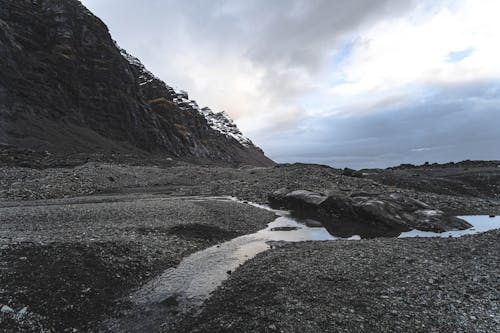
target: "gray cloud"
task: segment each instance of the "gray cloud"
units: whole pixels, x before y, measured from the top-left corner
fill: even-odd
[[[434,87],[436,91],[433,97],[418,103],[402,107],[397,103],[377,112],[349,117],[333,116],[309,119],[300,132],[289,133],[291,137],[283,137],[281,142],[270,143],[267,148],[283,162],[298,160],[335,165],[339,167],[385,167],[402,163],[444,162],[468,159],[500,159],[500,132],[498,128],[500,121],[500,82],[477,82],[461,85]],[[296,142],[293,147],[285,142]]]
[[[338,39],[345,33],[361,25],[366,25],[380,18],[396,15],[414,6],[414,0],[359,0],[343,1],[321,0],[280,0],[270,1],[264,0],[242,1],[219,0],[211,1],[198,0],[184,1],[157,1],[139,2],[135,0],[84,0],[83,2],[109,25],[112,33],[121,44],[164,79],[194,86],[194,82],[189,82],[190,73],[176,73],[175,62],[171,58],[183,53],[196,54],[200,61],[207,57],[217,58],[229,54],[246,59],[260,68],[264,72],[260,87],[267,97],[277,103],[310,91],[314,76],[324,67],[326,57],[335,49]]]
[[[262,37],[250,50],[250,56],[257,61],[264,63],[280,64],[287,68],[301,67],[313,72],[321,69],[326,54],[335,48],[337,40],[341,35],[357,27],[362,24],[366,25],[381,17],[386,17],[398,14],[412,7],[414,1],[373,0],[363,0],[341,1],[321,0],[303,1],[299,0],[291,1],[273,1],[273,7],[269,10],[273,13],[272,19],[265,23],[259,32]],[[261,1],[261,8],[266,11],[270,9],[265,6],[266,1]]]
[[[188,90],[195,99],[216,109],[225,108],[236,120],[253,119],[258,124],[249,134],[271,157],[281,161],[306,161],[352,167],[385,166],[402,163],[416,163],[480,158],[485,159],[500,158],[496,142],[500,142],[500,135],[496,125],[500,123],[499,82],[481,82],[439,85],[426,83],[421,91],[395,91],[392,96],[386,95],[372,101],[349,101],[346,107],[333,110],[330,116],[309,116],[300,100],[316,93],[318,82],[326,72],[330,76],[332,54],[343,45],[343,39],[377,22],[410,13],[418,3],[413,0],[357,0],[345,1],[323,0],[241,0],[189,0],[154,0],[141,2],[134,0],[83,0],[84,4],[107,23],[114,38],[131,53],[139,57],[149,69],[168,83]]]

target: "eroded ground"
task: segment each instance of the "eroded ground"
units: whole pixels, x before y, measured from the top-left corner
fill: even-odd
[[[192,201],[188,199],[146,195],[142,196],[113,196],[39,202],[25,202],[9,203],[9,207],[0,208],[0,303],[9,307],[17,313],[1,313],[0,328],[15,332],[21,329],[37,331],[44,329],[57,331],[95,328],[99,320],[112,313],[116,307],[116,302],[163,270],[176,265],[187,255],[226,240],[264,228],[274,218],[274,214],[254,207],[233,202],[203,201]],[[20,316],[19,311],[26,307],[27,312]]]
[[[201,314],[195,318],[187,317],[164,331],[177,332],[483,332],[498,332],[500,328],[500,231],[493,231],[481,235],[444,239],[388,239],[349,241],[306,242],[289,244],[260,254],[236,271],[217,291],[207,303]]]
[[[96,330],[104,319],[118,316],[128,306],[126,296],[169,267],[173,267],[189,254],[238,236],[264,228],[274,218],[274,214],[245,204],[210,200],[191,200],[189,196],[228,195],[264,204],[269,194],[278,189],[323,191],[333,189],[347,193],[403,193],[454,215],[500,214],[500,204],[495,195],[487,195],[492,188],[488,182],[478,182],[476,186],[489,185],[479,197],[465,187],[439,194],[432,190],[422,191],[412,185],[397,187],[381,184],[372,179],[345,176],[343,171],[322,166],[297,164],[263,168],[240,168],[204,167],[172,162],[170,166],[133,166],[93,162],[70,168],[37,169],[14,167],[0,167],[0,329],[6,331],[49,331]],[[499,328],[497,313],[499,301],[499,266],[498,231],[453,240],[443,239],[344,241],[304,243],[280,247],[260,255],[231,274],[230,279],[215,294],[199,317],[179,316],[174,328],[153,324],[148,330],[199,331],[320,331],[386,330],[401,331],[455,330],[491,332]],[[497,171],[489,166],[489,173]]]

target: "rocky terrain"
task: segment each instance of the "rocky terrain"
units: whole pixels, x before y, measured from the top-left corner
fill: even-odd
[[[476,197],[498,197],[500,192],[500,180],[498,170],[500,167],[500,161],[464,161],[457,163],[449,163],[443,164],[431,163],[427,163],[420,166],[408,165],[384,169],[367,169],[356,172],[356,175],[361,175],[381,183],[424,192],[430,192],[443,194],[460,195],[470,195]]]
[[[163,270],[176,265],[187,255],[218,243],[261,229],[275,218],[273,214],[248,205],[226,202],[198,201],[159,195],[119,195],[72,199],[62,199],[45,202],[22,202],[3,204],[0,216],[0,309],[0,330],[4,332],[20,332],[94,330],[99,320],[111,315],[116,309],[126,307],[126,299],[121,301],[130,291],[144,283]]]
[[[226,113],[199,106],[185,91],[174,89],[148,71],[141,62],[115,44],[106,26],[77,0],[0,0],[0,332],[319,332],[388,331],[401,332],[500,332],[499,230],[459,238],[397,239],[398,234],[414,229],[439,232],[471,227],[456,215],[500,215],[500,163],[496,161],[465,161],[460,163],[408,165],[385,169],[364,170],[338,169],[322,165],[273,163],[249,138],[245,137]],[[179,294],[162,294],[161,283],[170,283],[169,274],[177,275],[180,266],[184,273],[211,283],[198,305],[180,308]],[[152,285],[159,290],[153,303],[134,303],[136,293]],[[192,275],[200,268],[189,265],[195,256],[194,265],[219,268],[217,279],[209,279],[206,274]],[[308,235],[292,245],[286,236],[295,231]],[[223,265],[232,254],[243,258],[228,269]],[[271,210],[266,203],[293,211]],[[265,232],[273,234],[268,238],[258,238]],[[227,246],[236,252],[223,253]],[[217,257],[196,257],[202,253]],[[287,223],[276,226],[278,218]]]
[[[186,195],[232,195],[242,199],[260,203],[266,203],[270,194],[279,189],[320,191],[337,190],[348,195],[361,192],[374,193],[399,193],[429,204],[433,207],[454,215],[467,214],[487,214],[498,210],[498,201],[493,197],[474,197],[474,191],[468,194],[452,193],[448,195],[418,191],[380,184],[368,178],[344,176],[342,170],[320,165],[296,164],[283,164],[268,168],[251,166],[238,168],[193,165],[180,161],[163,161],[157,164],[154,159],[149,165],[137,165],[89,162],[78,166],[66,168],[61,167],[38,169],[22,167],[0,167],[0,198],[7,200],[25,200],[59,198],[63,197],[115,192],[126,193],[141,192],[166,193]]]
[[[498,332],[500,327],[499,275],[500,271],[500,233],[496,231],[476,236],[453,239],[383,239],[364,241],[337,241],[297,243],[283,246],[259,255],[237,270],[215,293],[195,320],[189,316],[164,331],[169,332],[482,332]]]
[[[0,224],[1,270],[0,307],[6,306],[1,314],[0,327],[7,331],[30,331],[93,330],[100,326],[99,322],[127,310],[127,295],[167,268],[177,265],[186,255],[232,238],[261,229],[274,218],[273,214],[245,204],[213,201],[210,196],[228,195],[259,203],[266,203],[275,191],[307,190],[322,193],[342,192],[347,198],[356,193],[368,195],[395,194],[453,215],[475,214],[500,215],[500,202],[494,197],[476,197],[459,193],[447,195],[418,191],[380,184],[370,179],[342,175],[345,171],[320,165],[292,164],[269,167],[205,167],[172,160],[162,166],[133,165],[91,162],[74,167],[40,169],[6,166],[0,167]],[[288,331],[292,324],[306,331],[348,331],[353,329],[350,319],[362,309],[362,317],[356,317],[366,330],[377,329],[397,331],[414,325],[416,331],[425,329],[436,318],[419,310],[431,304],[437,312],[462,303],[456,312],[449,312],[437,328],[454,328],[465,333],[472,326],[486,332],[499,325],[491,310],[498,306],[498,271],[497,231],[486,234],[450,240],[444,239],[349,241],[316,242],[283,246],[259,256],[230,275],[229,283],[218,290],[199,318],[180,314],[163,326],[157,320],[150,327],[152,331],[176,326],[171,331],[234,331],[230,323],[239,330]],[[338,294],[324,292],[333,283],[346,292],[356,290],[356,301],[347,306],[348,300],[336,302]],[[227,299],[235,297],[233,293],[242,293],[235,319],[225,312]],[[418,296],[421,303],[401,307],[402,300],[413,300],[418,290],[426,292]],[[378,324],[373,321],[385,309],[396,311]],[[246,279],[252,275],[258,275],[254,289]],[[333,315],[338,330],[326,328]],[[386,293],[389,298],[385,303],[374,302]],[[206,200],[191,200],[192,196],[205,196]],[[254,316],[259,319],[254,327],[249,324]],[[471,294],[468,288],[479,288],[478,294]],[[306,295],[324,295],[315,301]],[[471,285],[465,283],[463,279],[476,281]],[[402,289],[387,290],[392,285]],[[436,301],[436,293],[443,296]]]

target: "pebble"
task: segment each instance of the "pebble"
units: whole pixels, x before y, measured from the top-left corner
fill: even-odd
[[[10,307],[6,305],[4,305],[0,308],[0,312],[3,313],[13,313],[16,311]]]

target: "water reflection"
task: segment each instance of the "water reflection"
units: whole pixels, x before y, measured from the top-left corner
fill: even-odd
[[[266,206],[249,203],[248,204],[272,211],[279,216],[264,229],[252,234],[242,236],[195,253],[185,258],[177,267],[166,270],[163,274],[151,281],[142,288],[132,297],[132,301],[137,304],[158,304],[165,300],[174,301],[179,311],[188,311],[200,305],[228,276],[231,272],[251,258],[270,248],[272,242],[326,241],[338,239],[335,235],[342,235],[343,239],[358,240],[366,236],[366,224],[358,231],[352,228],[348,230],[331,226],[326,229],[319,222],[311,220],[297,219],[286,211],[272,209]],[[482,232],[500,227],[500,217],[491,218],[487,216],[461,216],[474,226],[471,229],[441,233],[425,232],[415,230],[401,233],[396,232],[393,237],[455,237]],[[231,197],[213,198],[206,198],[194,197],[188,200],[237,200]]]
[[[440,233],[423,231],[417,230],[413,230],[406,232],[401,233],[399,238],[418,237],[457,237],[479,233],[500,228],[500,217],[491,217],[487,215],[475,215],[471,216],[457,216],[466,221],[472,225],[472,227],[468,229],[464,230],[457,230]]]

